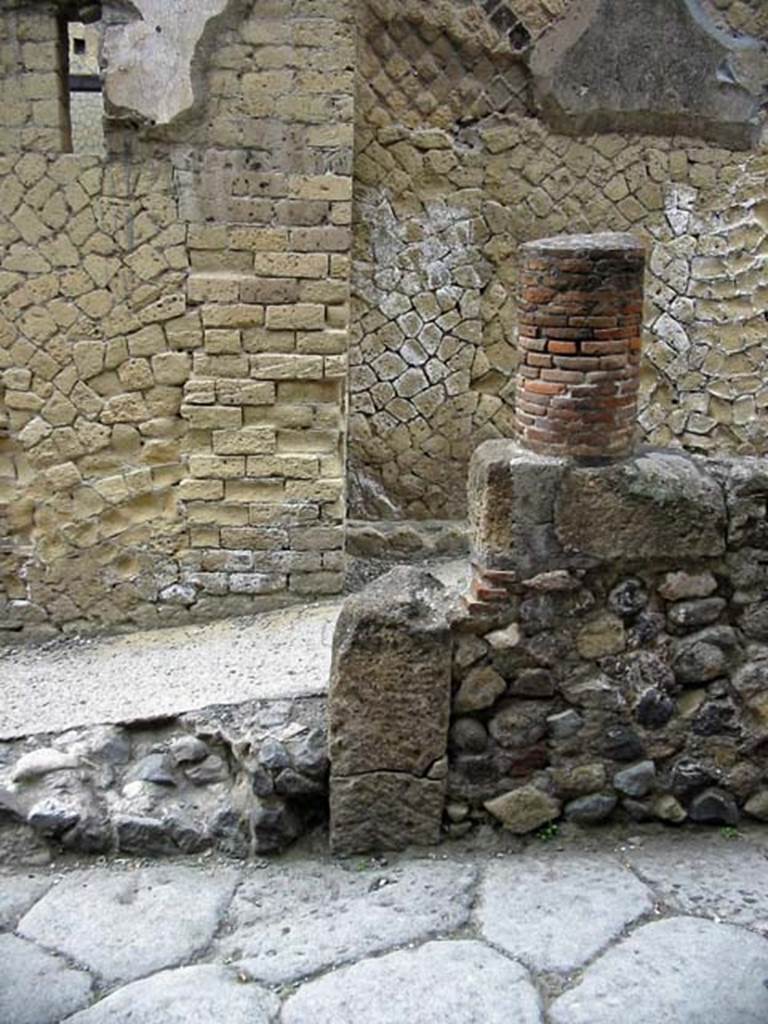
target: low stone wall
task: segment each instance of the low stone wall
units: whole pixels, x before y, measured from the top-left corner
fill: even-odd
[[[65,733],[0,742],[0,864],[61,851],[95,854],[157,855],[200,852],[213,849],[239,858],[279,850],[325,819],[327,804],[327,762],[322,700],[312,698],[294,701],[248,702],[234,706],[212,707],[173,718],[77,728]]]
[[[473,595],[455,624],[448,815],[454,832],[488,813],[516,832],[527,832],[561,816],[591,824],[620,811],[636,819],[736,824],[742,813],[768,820],[768,459],[703,460],[668,451],[647,451],[620,462],[591,467],[533,455],[505,441],[480,447],[471,472],[480,500],[474,504],[473,547],[477,563]],[[511,515],[493,517],[486,510],[501,507]]]
[[[470,594],[457,606],[447,594],[440,599],[452,646],[451,699],[444,828],[449,835],[463,835],[478,821],[493,820],[521,835],[562,817],[588,825],[614,816],[735,826],[743,815],[768,821],[768,460],[755,458],[708,460],[666,450],[646,450],[622,460],[593,464],[534,454],[509,441],[494,441],[476,450],[470,474],[471,536],[474,575]],[[338,722],[330,690],[332,750],[360,726],[353,714]],[[430,585],[416,569],[398,585],[399,592],[417,594]],[[374,694],[379,661],[366,659],[365,688]],[[417,670],[402,669],[398,684],[403,695],[411,693]],[[397,721],[399,704],[389,700],[390,718],[379,718],[385,732]],[[382,600],[393,593],[385,579],[377,584]],[[383,816],[383,792],[369,813]],[[404,845],[415,837],[405,828],[396,839]],[[386,630],[386,612],[381,607],[377,629]],[[333,836],[332,843],[347,849],[345,836]]]

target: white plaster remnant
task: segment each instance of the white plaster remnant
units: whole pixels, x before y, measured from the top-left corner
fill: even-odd
[[[103,52],[105,68],[104,92],[106,100],[115,107],[134,111],[150,122],[159,125],[167,124],[193,105],[192,63],[195,51],[209,21],[223,12],[230,0],[131,0],[141,19],[105,29]]]

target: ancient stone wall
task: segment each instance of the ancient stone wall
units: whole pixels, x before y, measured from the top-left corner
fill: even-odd
[[[291,702],[246,702],[236,707],[211,707],[173,719],[77,728],[63,733],[0,741],[0,862],[11,864],[45,849],[146,855],[196,853],[211,848],[239,857],[279,850],[327,818],[327,768],[326,741],[321,702],[315,697]]]
[[[687,80],[669,77],[664,40],[641,50],[660,86],[650,98],[633,79],[589,110],[573,98],[566,59],[576,4],[562,0],[443,0],[436,4],[327,0],[184,0],[184,18],[159,0],[102,4],[107,156],[70,153],[80,114],[67,106],[62,17],[96,5],[6,0],[0,49],[0,295],[4,304],[0,324],[0,497],[4,510],[0,621],[12,630],[168,622],[255,609],[292,595],[335,591],[341,587],[345,476],[352,519],[444,521],[465,516],[464,481],[471,451],[483,439],[511,436],[514,422],[520,242],[565,231],[630,230],[650,243],[640,403],[640,430],[648,441],[703,453],[766,451],[768,394],[762,373],[766,352],[768,177],[759,110],[768,26],[760,0],[674,0],[662,7],[692,38],[690,67],[716,99],[702,112]],[[606,0],[588,0],[589,36],[625,45],[645,27],[626,0],[626,28],[612,36]],[[407,530],[396,538],[401,549],[423,534]],[[349,415],[350,473],[345,473],[345,424]],[[349,277],[356,293],[350,331]],[[347,411],[347,349],[352,366]]]
[[[632,458],[590,467],[528,452],[503,440],[481,446],[474,456],[470,481],[475,578],[472,596],[455,618],[454,687],[447,811],[454,833],[489,813],[514,832],[528,832],[562,815],[587,825],[621,813],[634,819],[735,825],[743,813],[768,820],[767,698],[768,690],[768,520],[768,459],[707,459],[669,450],[640,452]]]
[[[768,458],[695,457],[678,450],[641,449],[627,458],[581,460],[534,453],[509,440],[484,442],[473,455],[469,483],[473,581],[462,599],[442,592],[428,574],[396,569],[346,604],[335,639],[333,680],[328,699],[332,846],[347,853],[437,840],[440,796],[444,796],[443,834],[457,837],[490,820],[519,835],[546,828],[561,818],[587,826],[610,819],[736,826],[743,816],[768,821]],[[413,695],[431,683],[432,709],[414,710],[406,737],[430,735],[429,761],[440,765],[447,754],[448,776],[416,775],[405,741],[393,749],[390,737],[404,733],[399,717]],[[372,759],[387,756],[387,785],[368,775],[368,801],[355,802],[348,790],[347,753],[362,744]],[[452,654],[452,667],[440,673],[441,658],[431,657],[435,677],[422,670],[426,594],[433,639],[439,624],[451,624],[441,650]],[[394,789],[393,777],[424,789],[417,808]],[[450,727],[446,744],[439,693],[451,685]],[[392,639],[394,595],[401,595],[397,642]],[[391,699],[391,680],[397,680],[405,702]]]
[[[539,114],[538,79],[531,75],[529,54],[565,14],[599,8],[598,3],[524,2],[429,5],[366,0],[358,5],[359,58],[356,124],[354,296],[350,390],[350,515],[359,518],[457,518],[465,514],[464,481],[471,450],[485,437],[510,436],[514,402],[519,242],[564,231],[628,231],[644,236],[653,251],[649,267],[640,398],[640,426],[647,441],[702,452],[764,452],[768,443],[768,395],[761,370],[766,358],[766,150],[758,141],[751,150],[725,148],[714,125],[692,111],[676,118],[665,111],[660,78],[667,60],[664,40],[647,48],[659,92],[651,97],[643,133],[609,130],[627,96],[620,89],[601,121],[600,134],[560,134]],[[675,1],[659,11],[707,28],[688,33],[694,62],[727,43],[716,37],[717,27],[767,40],[768,22],[764,3]],[[726,113],[721,138],[731,135]]]
[[[2,18],[2,103],[0,107],[0,515],[0,635],[174,622],[258,609],[296,596],[337,591],[343,582],[343,450],[351,204],[353,32],[344,3],[232,3],[192,5],[185,25],[191,65],[170,68],[173,80],[193,82],[168,119],[167,65],[150,46],[168,25],[126,18],[124,6],[103,6],[112,63],[105,66],[108,157],[70,154],[67,112],[61,93],[62,36],[55,4],[4,4]],[[122,34],[140,39],[146,66],[120,62]],[[154,117],[115,103],[136,93],[158,106]],[[153,4],[137,4],[149,18]]]

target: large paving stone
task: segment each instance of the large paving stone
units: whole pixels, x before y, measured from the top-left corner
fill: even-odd
[[[88,973],[70,968],[65,963],[31,943],[9,934],[0,935],[0,1020],[5,1024],[57,1024],[63,1017],[89,1003],[92,983]]]
[[[52,884],[52,880],[42,877],[28,876],[0,876],[0,930],[13,929],[20,918],[47,890]]]
[[[405,1021],[434,1024],[542,1024],[539,998],[524,969],[492,950],[475,941],[429,942],[419,949],[396,951],[378,959],[364,961],[304,985],[284,1006],[283,1024],[400,1024]]]
[[[417,861],[395,867],[361,871],[330,864],[277,865],[246,881],[239,889],[230,909],[231,932],[219,942],[219,951],[229,959],[242,961],[241,965],[254,979],[274,983],[289,982],[336,964],[344,963],[409,942],[452,931],[467,922],[473,896],[475,870],[445,862]]]
[[[686,838],[683,842],[661,840],[627,853],[630,861],[639,873],[672,909],[754,928],[768,935],[768,860],[764,854],[741,841],[718,837],[712,839],[699,835]]]
[[[679,917],[644,925],[593,964],[586,972],[581,983],[556,1000],[550,1010],[551,1024],[723,1024],[765,1024],[768,1018],[768,941],[743,929],[689,917]]]
[[[277,1019],[280,1004],[276,996],[257,985],[240,981],[233,970],[217,965],[201,965],[164,971],[121,988],[90,1008],[69,1018],[67,1024],[191,1024],[270,1024]]]
[[[537,971],[572,971],[590,959],[619,935],[628,924],[653,908],[653,893],[610,856],[569,855],[516,858],[490,866],[484,879],[478,916],[482,935]]]
[[[47,947],[58,950],[80,962],[109,982],[125,982],[150,972],[180,963],[209,944],[231,898],[237,878],[235,871],[219,868],[211,873],[187,867],[167,865],[126,872],[80,871],[68,876],[37,903],[20,921],[19,933]]]

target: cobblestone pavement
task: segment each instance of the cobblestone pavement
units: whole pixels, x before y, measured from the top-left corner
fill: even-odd
[[[564,832],[548,842],[491,841],[480,849],[457,844],[432,853],[332,861],[320,848],[323,836],[288,857],[248,864],[213,859],[99,864],[56,864],[0,875],[0,1020],[5,1024],[223,1024],[397,1024],[406,1019],[423,1024],[735,1024],[764,1024],[768,1019],[768,835],[755,828],[741,833],[665,832],[651,827],[637,834],[597,833],[586,839]]]

